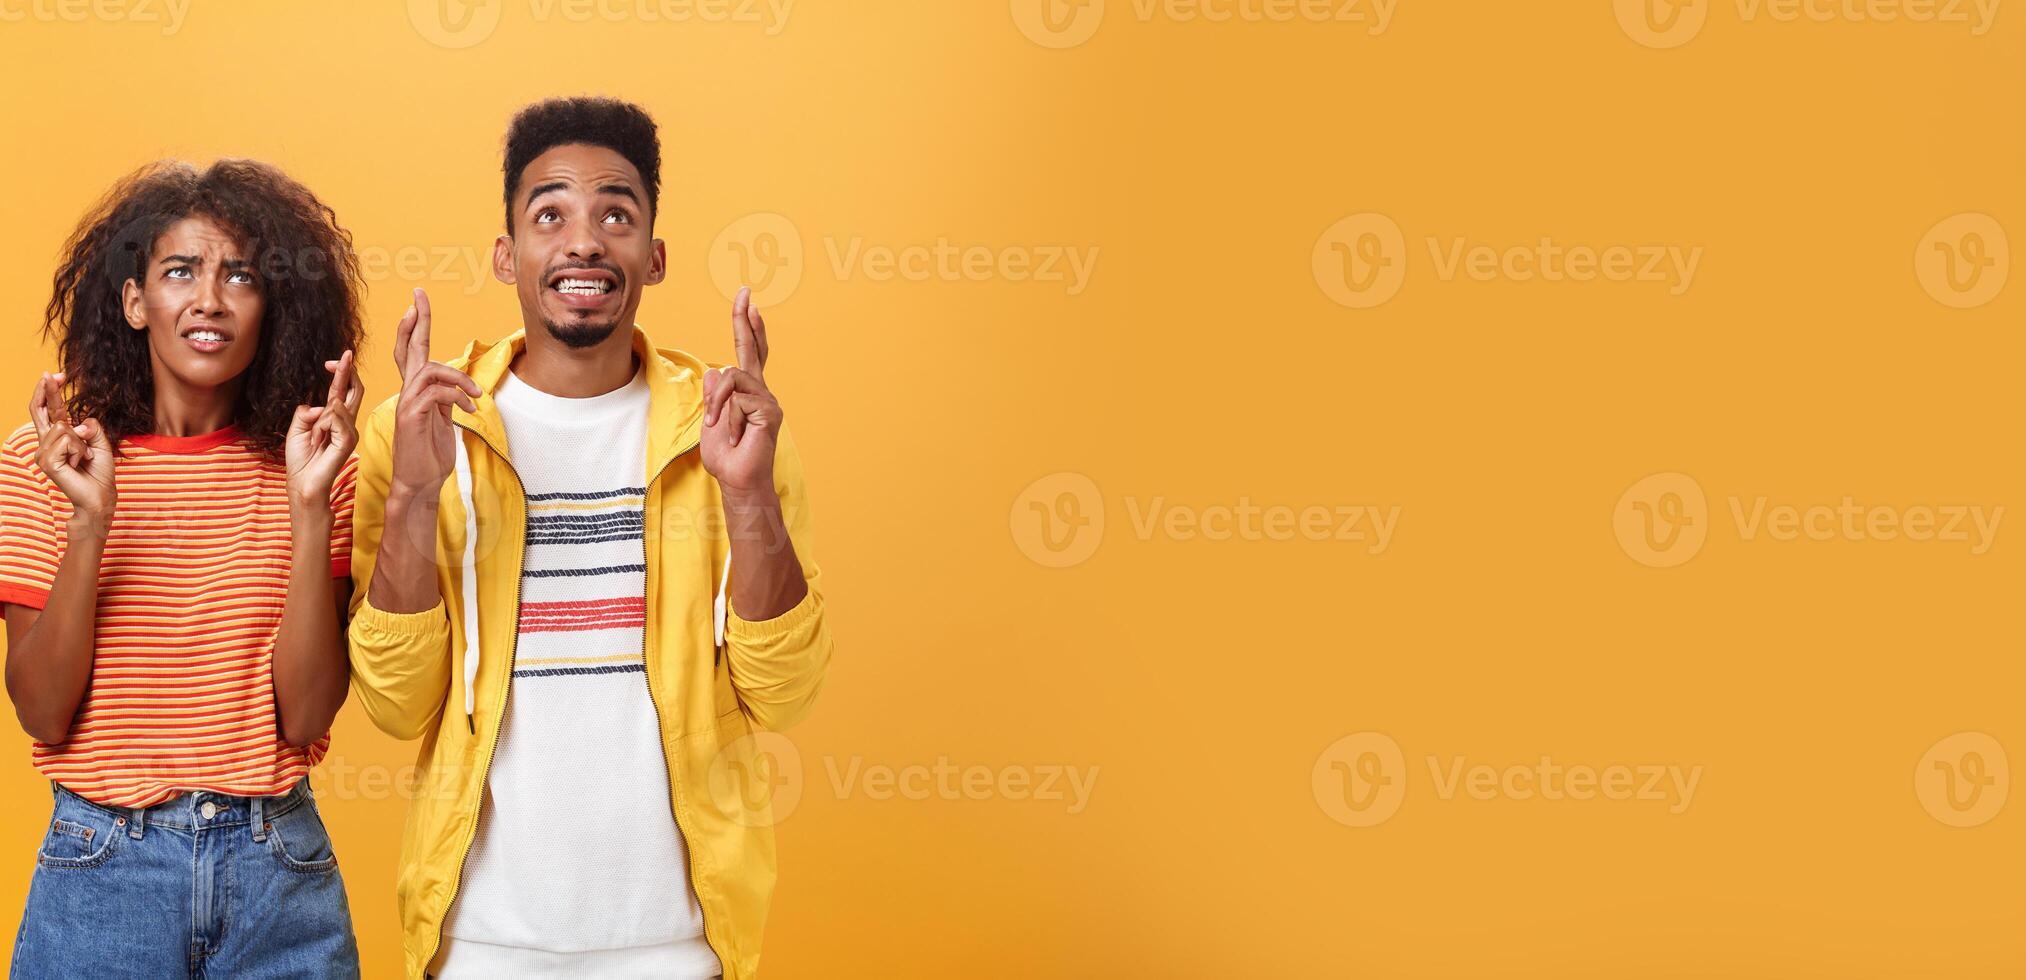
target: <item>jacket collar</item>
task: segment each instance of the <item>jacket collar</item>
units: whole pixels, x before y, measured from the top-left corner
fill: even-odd
[[[650,395],[647,475],[650,479],[676,458],[695,446],[700,438],[702,415],[702,382],[700,363],[679,352],[663,352],[655,347],[644,329],[636,325],[632,329],[632,348],[643,368]],[[493,396],[527,343],[525,328],[489,345],[473,341],[453,366],[460,366],[481,387],[483,394],[476,400],[477,414],[469,413],[460,407],[452,407],[452,421],[480,435],[502,458],[508,457],[504,425]]]

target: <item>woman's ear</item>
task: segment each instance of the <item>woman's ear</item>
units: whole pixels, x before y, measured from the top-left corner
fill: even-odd
[[[147,324],[144,313],[142,290],[137,282],[130,278],[123,285],[122,296],[125,315],[130,327],[136,330],[147,330]]]

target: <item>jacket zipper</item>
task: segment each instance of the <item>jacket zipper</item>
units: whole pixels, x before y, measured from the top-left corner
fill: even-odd
[[[662,741],[664,763],[670,795],[671,816],[684,840],[687,870],[692,893],[697,895],[699,912],[706,944],[719,960],[721,973],[729,977],[734,971],[710,938],[710,920],[697,884],[695,849],[690,847],[691,833],[683,824],[677,800],[679,793],[668,758],[668,737],[654,689],[654,656],[644,656],[648,696],[656,717],[657,729]],[[675,453],[644,485],[644,494],[651,494],[661,477],[672,464],[694,448],[693,444]],[[651,559],[643,526],[642,544],[643,566]],[[648,632],[643,624],[643,654],[647,653]],[[646,515],[646,496],[643,496],[643,523]],[[714,669],[716,651],[714,638]]]
[[[496,718],[503,721],[504,712],[512,690],[512,673],[517,660],[518,632],[527,537],[526,494],[525,486],[508,457],[500,453],[481,433],[460,423],[452,423],[471,433],[504,463],[514,478],[523,500],[523,533],[521,541],[521,560],[517,564],[515,579],[515,602],[513,624],[513,639],[509,649],[509,668],[507,681]],[[465,840],[457,867],[451,883],[450,899],[439,918],[435,945],[422,961],[424,972],[441,949],[443,941],[443,931],[461,885],[462,872],[474,844],[491,766],[497,745],[496,740],[492,751],[487,751],[470,823],[473,832]],[[479,637],[470,637],[470,651],[478,650]],[[476,534],[476,514],[467,515]],[[475,719],[467,717],[475,736]],[[475,510],[478,496],[474,492],[472,505]]]

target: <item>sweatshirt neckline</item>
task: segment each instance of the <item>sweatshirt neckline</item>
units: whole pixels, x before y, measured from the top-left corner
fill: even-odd
[[[220,447],[237,441],[242,432],[239,424],[233,424],[207,433],[189,436],[170,436],[147,433],[126,436],[126,441],[138,447],[161,453],[174,454],[188,454],[199,453]]]
[[[649,394],[644,368],[637,371],[628,383],[609,392],[582,398],[561,396],[543,391],[522,379],[509,368],[494,399],[504,407],[523,407],[534,411],[547,418],[567,422],[599,421],[638,406]]]

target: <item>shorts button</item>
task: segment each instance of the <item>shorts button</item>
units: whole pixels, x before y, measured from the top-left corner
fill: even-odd
[[[215,803],[206,800],[200,807],[200,812],[203,818],[207,820],[212,819],[216,814],[218,809]]]

